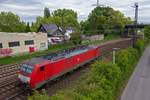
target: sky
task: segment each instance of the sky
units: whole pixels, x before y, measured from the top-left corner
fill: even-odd
[[[89,14],[95,7],[94,5],[96,4],[97,0],[0,0],[0,12],[3,11],[10,11],[20,16],[21,20],[28,22],[36,21],[35,20],[37,16],[43,16],[43,11],[44,7],[48,7],[51,13],[52,12],[59,8],[63,8],[72,9],[78,13],[78,19],[79,21],[87,19],[87,18]],[[134,19],[134,9],[133,7],[135,2],[138,2],[139,4],[139,23],[150,23],[150,0],[101,0],[99,1],[101,5],[108,6],[120,11],[127,17],[132,17],[130,18]]]

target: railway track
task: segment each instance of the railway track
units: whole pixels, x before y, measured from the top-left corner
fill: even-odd
[[[0,66],[0,71],[3,70],[5,70],[7,68],[13,68],[14,66],[18,66],[20,64],[17,63],[15,64],[3,65]]]
[[[24,93],[26,92],[22,90],[18,92],[17,92],[14,94],[4,99],[7,100],[27,100],[27,94]]]
[[[16,87],[17,80],[12,80],[14,81],[9,80],[11,81],[6,81],[0,84],[0,95],[1,93],[0,98],[2,100],[3,98],[3,100],[8,96],[17,91],[19,91],[19,87]]]
[[[27,98],[26,94],[25,96],[25,90],[24,92],[23,87],[18,86],[17,81],[18,83],[17,79],[12,79],[14,80],[6,80],[0,83],[0,100],[13,100],[11,99],[16,100],[26,100]]]
[[[2,78],[6,78],[7,77],[16,75],[19,68],[20,68],[19,64],[12,64],[10,65],[6,65],[0,66],[0,80]]]
[[[17,73],[18,69],[14,69],[16,70],[11,70],[3,72],[0,73],[0,78],[8,77],[12,76],[17,75]]]

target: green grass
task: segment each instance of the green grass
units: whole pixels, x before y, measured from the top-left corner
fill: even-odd
[[[105,39],[106,40],[110,40],[115,38],[119,38],[119,35],[115,34],[110,34],[106,36]]]
[[[49,46],[48,50],[37,52],[35,52],[31,54],[25,54],[13,56],[3,57],[5,58],[0,58],[0,65],[2,65],[14,63],[19,63],[25,60],[33,58],[39,56],[44,55],[49,53],[58,51],[64,49],[70,48],[74,46],[72,43],[67,43],[63,44],[58,44]],[[94,44],[94,45],[102,43],[106,41],[111,40],[118,37],[115,36],[113,35],[108,35],[107,38],[106,36],[104,40],[90,41],[81,43],[85,45],[87,44],[92,45],[90,44]]]

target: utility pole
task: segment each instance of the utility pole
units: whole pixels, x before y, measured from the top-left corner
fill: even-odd
[[[133,44],[135,44],[136,40],[137,31],[138,19],[138,7],[139,7],[138,3],[136,3],[134,4],[135,12],[135,17],[134,22],[134,26],[133,39]]]
[[[99,2],[99,0],[97,0],[97,3],[92,5],[93,6],[100,7],[104,7],[106,5],[101,5]]]
[[[135,3],[134,7],[135,5],[135,24],[137,27],[138,21],[138,6],[139,8],[138,3]]]
[[[97,8],[99,5],[99,0],[97,0]]]

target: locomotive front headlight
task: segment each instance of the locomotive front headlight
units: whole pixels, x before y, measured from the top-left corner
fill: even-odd
[[[21,75],[19,73],[18,78],[21,79]]]
[[[29,83],[31,79],[30,77],[26,77],[27,82]]]
[[[31,79],[32,78],[19,74],[18,77],[21,81],[25,83],[29,83]]]

